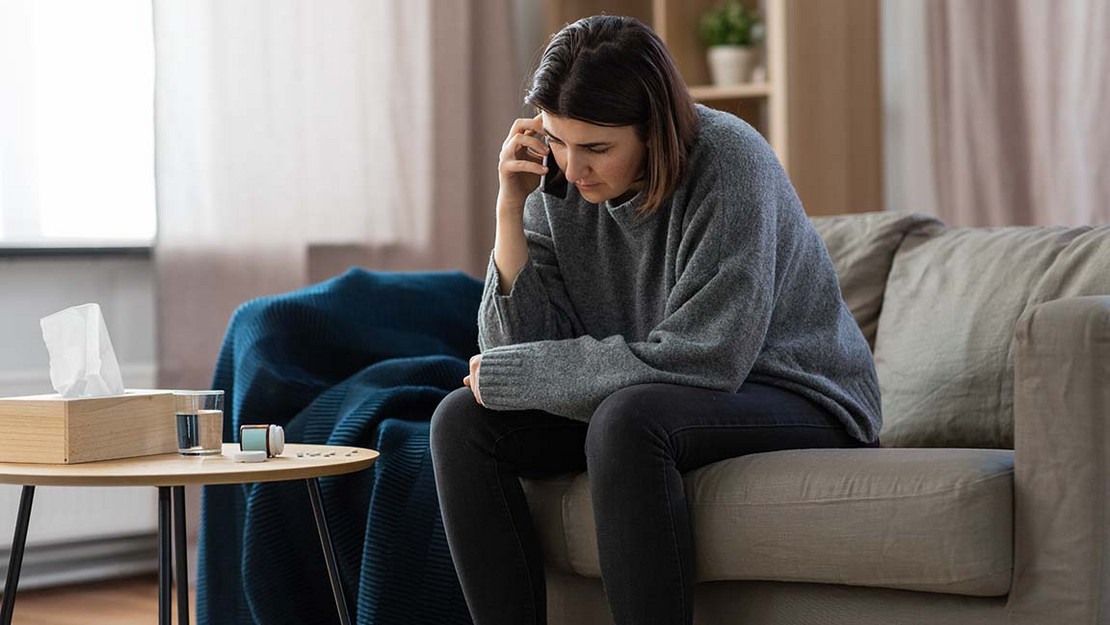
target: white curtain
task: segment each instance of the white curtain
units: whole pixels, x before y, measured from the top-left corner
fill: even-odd
[[[458,268],[479,276],[492,245],[493,211],[497,189],[496,158],[504,134],[519,110],[521,69],[515,63],[512,0],[155,0],[157,189],[160,233],[156,251],[159,298],[160,385],[172,388],[207,387],[228,317],[237,305],[253,297],[287,291],[307,284],[307,246],[325,243],[367,246],[367,264],[379,269]]]
[[[955,0],[883,0],[884,101],[886,137],[887,201],[889,208],[933,213],[955,225],[1069,225],[1110,223],[1110,119],[1106,112],[1110,96],[1110,3],[1103,0],[1010,0],[1003,2]]]

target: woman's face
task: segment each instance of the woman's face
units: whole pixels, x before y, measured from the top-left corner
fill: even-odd
[[[646,144],[638,137],[634,126],[600,126],[578,120],[556,116],[542,111],[544,133],[548,136],[550,147],[558,165],[565,173],[568,181],[576,185],[581,195],[590,202],[596,203],[619,198],[623,201],[631,197],[642,188],[647,152]]]

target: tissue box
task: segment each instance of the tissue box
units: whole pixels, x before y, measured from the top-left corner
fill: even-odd
[[[121,395],[99,397],[64,399],[55,394],[4,398],[0,398],[0,462],[70,464],[173,452],[177,451],[173,396],[170,390],[130,390]]]

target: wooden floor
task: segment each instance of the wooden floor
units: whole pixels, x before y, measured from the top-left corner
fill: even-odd
[[[151,575],[96,583],[21,592],[18,593],[13,616],[13,625],[150,625],[158,621],[158,597],[156,576]],[[195,624],[194,595],[190,601],[190,625]],[[176,622],[176,605],[173,616]]]

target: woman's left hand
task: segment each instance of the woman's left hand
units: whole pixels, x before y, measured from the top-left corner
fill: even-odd
[[[481,354],[471,357],[469,362],[470,374],[463,379],[463,384],[471,388],[474,396],[478,404],[483,405],[479,391],[478,376],[481,359]]]

